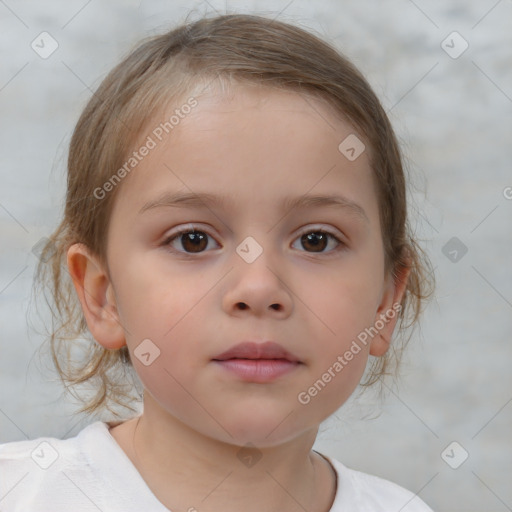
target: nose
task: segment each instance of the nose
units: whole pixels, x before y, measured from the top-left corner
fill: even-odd
[[[231,284],[224,297],[223,308],[228,314],[237,316],[250,315],[261,317],[267,315],[282,319],[287,317],[292,313],[293,305],[291,291],[282,276],[274,269],[269,266],[269,262],[262,253],[252,264],[241,260],[236,264],[235,268],[231,273]]]

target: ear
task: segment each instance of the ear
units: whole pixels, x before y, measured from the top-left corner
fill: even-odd
[[[85,244],[74,244],[68,249],[67,258],[68,268],[75,288],[89,329],[95,340],[106,349],[118,349],[126,344],[124,330],[120,324],[113,287],[107,272],[97,256],[92,253]]]
[[[370,354],[379,357],[384,355],[389,348],[392,336],[401,311],[401,302],[407,286],[408,279],[410,272],[410,266],[406,265],[399,268],[394,275],[390,272],[387,277],[381,301],[376,314],[374,325],[378,330],[378,334],[374,336],[370,345]]]

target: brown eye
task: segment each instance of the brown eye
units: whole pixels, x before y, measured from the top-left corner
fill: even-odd
[[[171,247],[173,251],[184,253],[200,253],[205,251],[208,246],[208,239],[211,238],[208,234],[202,231],[189,229],[187,230],[183,230],[173,235],[166,240],[163,245]],[[179,243],[183,249],[176,247]]]
[[[321,230],[313,230],[315,231],[310,231],[303,234],[299,237],[301,247],[307,251],[305,252],[316,253],[332,252],[339,248],[338,246],[344,247],[344,245],[334,234]],[[331,240],[335,241],[333,249]],[[331,246],[331,250],[325,251],[329,246]]]

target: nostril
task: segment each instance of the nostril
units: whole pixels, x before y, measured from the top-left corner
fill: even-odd
[[[242,302],[239,302],[238,304],[237,302],[237,306],[240,310],[244,310],[248,308],[247,304]],[[281,305],[276,303],[269,306],[273,309],[278,311],[281,310]]]

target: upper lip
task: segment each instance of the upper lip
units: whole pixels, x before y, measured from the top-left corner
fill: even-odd
[[[269,341],[264,342],[243,342],[235,345],[226,351],[214,357],[213,360],[244,359],[284,359],[293,362],[300,362],[300,360],[294,355],[275,342]]]

